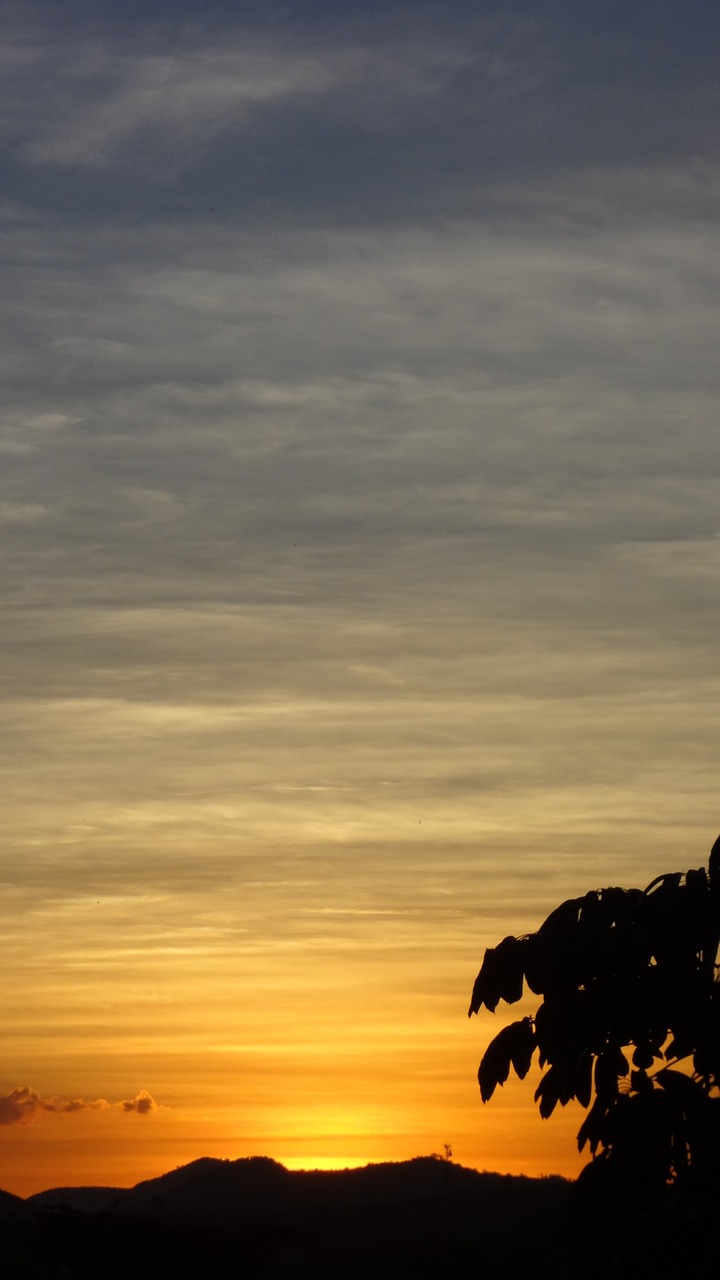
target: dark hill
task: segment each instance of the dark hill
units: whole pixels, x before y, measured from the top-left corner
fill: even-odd
[[[32,1250],[42,1249],[69,1270],[75,1280],[142,1280],[239,1277],[287,1280],[294,1276],[346,1280],[373,1275],[373,1280],[478,1275],[486,1277],[544,1276],[542,1257],[556,1254],[556,1242],[562,1237],[565,1207],[570,1185],[561,1179],[529,1179],[482,1173],[433,1157],[334,1172],[291,1172],[266,1157],[232,1161],[202,1159],[131,1188],[56,1188],[31,1197],[25,1205],[34,1212]]]
[[[13,1221],[21,1218],[27,1215],[28,1211],[27,1204],[22,1199],[0,1189],[0,1222]]]
[[[362,1168],[337,1171],[291,1171],[265,1156],[234,1160],[203,1158],[128,1189],[107,1187],[54,1188],[30,1197],[26,1203],[35,1206],[63,1206],[86,1212],[108,1211],[233,1225],[261,1215],[286,1219],[324,1211],[383,1205],[396,1206],[424,1201],[440,1203],[473,1200],[478,1213],[485,1217],[484,1206],[492,1205],[493,1218],[500,1206],[520,1206],[529,1212],[535,1203],[544,1211],[565,1202],[568,1185],[562,1178],[534,1179],[478,1172],[435,1157],[421,1157],[409,1161],[367,1165]]]

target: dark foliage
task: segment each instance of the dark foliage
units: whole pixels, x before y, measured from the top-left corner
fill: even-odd
[[[478,1071],[482,1099],[487,1102],[512,1069],[524,1079],[536,1051],[540,1067],[545,1069],[534,1095],[543,1118],[575,1098],[588,1110],[578,1134],[579,1150],[589,1149],[592,1159],[578,1180],[579,1201],[616,1216],[632,1214],[662,1204],[707,1206],[720,1185],[720,975],[717,962],[720,939],[720,837],[711,852],[708,868],[659,876],[645,889],[604,888],[560,904],[533,935],[506,938],[486,952],[474,986],[469,1014],[519,1000],[525,986],[542,999],[535,1013],[504,1028],[489,1044]]]

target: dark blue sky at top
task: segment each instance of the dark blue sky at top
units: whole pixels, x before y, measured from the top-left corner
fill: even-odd
[[[564,0],[541,3],[361,3],[204,3],[181,1],[172,3],[39,5],[8,10],[7,36],[26,41],[38,54],[31,82],[24,62],[10,68],[4,93],[16,102],[16,128],[7,133],[2,155],[5,186],[30,207],[74,219],[173,220],[201,217],[319,224],[359,224],[474,213],[487,202],[490,184],[562,174],[586,165],[664,163],[678,155],[707,157],[717,151],[719,7],[708,2],[575,5]],[[193,58],[244,43],[288,57],[313,56],[330,61],[337,50],[366,59],[345,81],[341,74],[321,93],[291,94],[220,122],[200,140],[167,141],[161,117],[129,133],[113,148],[112,163],[90,165],[33,158],[23,141],[61,110],[68,94],[94,108],[122,78],[124,61],[142,56]],[[416,92],[395,77],[413,67],[432,82],[431,92]],[[96,51],[92,69],[82,70],[82,49]]]
[[[162,45],[190,30],[217,34],[243,30],[272,35],[281,32],[300,42],[331,40],[341,35],[373,44],[389,34],[418,29],[472,31],[487,21],[531,24],[583,63],[587,57],[602,66],[608,59],[626,59],[659,66],[669,73],[705,68],[710,75],[716,66],[714,42],[720,33],[720,12],[712,0],[640,0],[630,6],[622,0],[596,0],[587,6],[572,0],[163,0],[127,0],[120,6],[113,0],[68,0],[60,7],[52,0],[38,0],[14,9],[32,21],[64,32],[110,32],[128,39],[141,38]]]

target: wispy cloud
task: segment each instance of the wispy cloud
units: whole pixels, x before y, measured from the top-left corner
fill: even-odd
[[[96,47],[82,51],[57,73],[55,113],[45,121],[38,120],[36,136],[25,145],[32,162],[85,166],[123,164],[142,169],[153,163],[174,168],[179,157],[175,154],[179,146],[186,159],[211,142],[215,134],[241,128],[244,117],[253,109],[289,98],[323,93],[337,75],[315,58],[287,55],[245,43],[236,49],[194,50],[173,53],[109,56]]]

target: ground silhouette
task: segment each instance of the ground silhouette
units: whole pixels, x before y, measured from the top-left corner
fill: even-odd
[[[262,1277],[274,1280],[302,1277],[394,1280],[476,1276],[479,1268],[488,1279],[558,1275],[557,1264],[568,1252],[564,1214],[570,1185],[560,1178],[536,1179],[481,1173],[432,1156],[408,1161],[335,1172],[292,1172],[266,1158],[231,1161],[203,1159],[131,1188],[55,1188],[21,1201],[9,1198],[17,1215],[4,1229],[2,1280],[195,1280],[202,1274],[213,1280]]]

